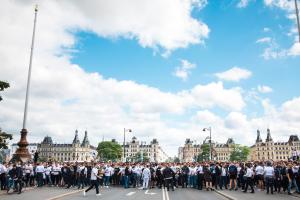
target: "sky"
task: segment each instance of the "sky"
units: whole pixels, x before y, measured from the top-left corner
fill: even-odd
[[[22,123],[34,12],[34,4],[39,5],[34,53],[27,128],[29,142],[39,142],[47,135],[51,136],[56,143],[70,143],[77,128],[81,141],[87,129],[91,144],[96,146],[102,139],[122,141],[124,128],[133,129],[133,133],[126,133],[127,142],[135,135],[140,141],[150,141],[155,137],[169,156],[177,155],[178,147],[183,145],[186,137],[200,144],[209,134],[201,130],[206,127],[212,127],[212,139],[219,143],[225,143],[231,137],[237,144],[254,145],[257,129],[261,130],[262,138],[266,139],[266,131],[269,127],[274,141],[287,141],[289,135],[300,133],[300,92],[297,88],[300,83],[300,44],[298,40],[295,10],[293,1],[285,0],[150,0],[70,1],[2,0],[0,8],[0,80],[9,82],[11,87],[1,93],[4,99],[0,104],[0,128],[14,135],[14,142],[18,141]]]

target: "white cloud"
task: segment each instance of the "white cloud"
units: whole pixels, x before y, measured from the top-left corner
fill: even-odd
[[[250,2],[251,1],[253,0],[239,0],[238,4],[237,5],[238,8],[244,8],[248,6]]]
[[[266,27],[264,27],[263,30],[263,32],[270,32],[272,30],[270,28]]]
[[[238,82],[243,79],[247,79],[252,76],[252,72],[246,69],[243,69],[238,67],[234,67],[226,71],[220,73],[216,73],[215,76],[219,78],[220,80],[231,81]]]
[[[191,70],[197,67],[196,66],[195,64],[183,59],[181,61],[181,65],[178,67],[176,69],[174,73],[174,77],[175,76],[183,80],[184,81],[186,81],[191,73]]]
[[[257,88],[258,92],[263,93],[271,93],[273,90],[271,87],[263,85],[259,85]]]
[[[299,43],[295,43],[289,50],[288,55],[293,56],[300,56],[300,43],[298,42]]]
[[[271,42],[271,38],[269,37],[263,37],[265,38],[261,38],[256,41],[256,43],[270,43]]]

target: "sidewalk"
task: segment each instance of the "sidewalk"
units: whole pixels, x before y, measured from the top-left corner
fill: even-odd
[[[27,188],[23,188],[22,191],[23,192],[29,191],[35,189],[35,187],[25,187]],[[0,190],[0,196],[8,193],[7,192],[6,190]],[[11,189],[9,193],[12,193],[13,190]]]
[[[300,199],[300,195],[298,194],[289,195],[286,193],[277,194],[275,191],[273,195],[271,194],[266,195],[266,191],[257,191],[256,189],[254,194],[253,194],[249,191],[246,193],[245,193],[240,190],[236,191],[222,190],[216,190],[215,192],[231,200],[237,200],[241,199],[246,200],[254,200],[261,199],[268,200],[285,199]]]

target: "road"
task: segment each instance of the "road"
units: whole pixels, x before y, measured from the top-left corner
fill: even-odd
[[[81,190],[74,189],[70,189],[54,188],[45,187],[43,188],[38,188],[31,190],[25,192],[19,195],[17,194],[0,194],[0,199],[3,200],[70,200],[92,200],[96,199],[115,200],[137,200],[135,199],[144,200],[200,200],[224,200],[229,199],[215,192],[209,191],[201,191],[193,189],[183,189],[179,188],[174,191],[167,191],[163,189],[142,190],[133,188],[125,189],[119,187],[105,188],[100,189],[101,196],[95,196],[95,190],[89,191],[84,197]],[[245,194],[239,191],[222,191],[222,193],[227,195],[231,197],[231,199],[255,200],[259,199],[270,200],[284,199],[289,200],[299,200],[299,197],[289,196],[285,194],[281,194],[267,195],[263,192],[258,192],[254,194],[249,193]]]

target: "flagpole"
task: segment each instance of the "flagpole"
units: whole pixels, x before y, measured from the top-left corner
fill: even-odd
[[[295,6],[296,12],[297,24],[299,39],[299,44],[300,42],[300,24],[299,15],[299,11],[297,3],[297,0],[295,0]]]
[[[27,81],[26,95],[25,99],[25,103],[23,120],[23,124],[21,132],[21,137],[19,142],[18,143],[19,148],[17,149],[15,154],[14,155],[13,160],[25,162],[31,159],[31,156],[27,148],[28,144],[27,139],[27,134],[28,132],[26,128],[27,122],[28,104],[29,100],[30,84],[32,67],[32,63],[34,47],[35,36],[36,24],[37,20],[38,6],[36,5],[35,7],[34,22],[32,38],[29,65]]]

